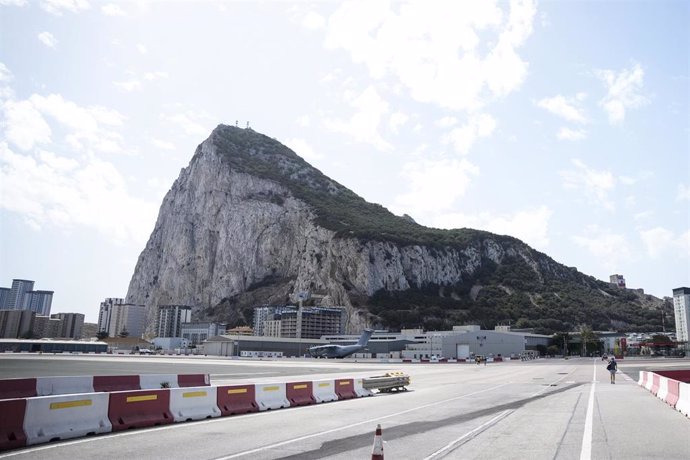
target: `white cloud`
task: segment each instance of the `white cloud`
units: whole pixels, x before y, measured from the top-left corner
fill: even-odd
[[[126,14],[124,10],[119,5],[111,3],[110,3],[101,7],[101,9],[102,13],[108,16],[125,16]]]
[[[112,129],[122,125],[124,117],[116,111],[97,106],[81,107],[59,95],[52,94],[48,96],[34,94],[27,99],[19,101],[8,100],[3,105],[5,136],[11,143],[23,150],[28,150],[41,143],[46,144],[51,142],[51,136],[54,129],[59,129],[65,133],[65,140],[73,149],[109,153],[124,153],[121,143],[123,137]]]
[[[579,105],[580,101],[584,100],[584,93],[580,93],[574,98],[567,98],[561,95],[553,96],[555,97],[541,99],[537,104],[540,107],[568,121],[579,123],[587,123],[587,118],[585,117],[583,109]]]
[[[88,155],[82,163],[70,158],[60,157],[51,152],[41,151],[35,156],[17,154],[11,151],[6,143],[0,141],[0,208],[22,215],[29,225],[37,229],[50,225],[65,229],[81,226],[94,229],[116,242],[132,242],[136,244],[144,244],[153,226],[157,205],[131,196],[128,192],[124,179],[112,164]]]
[[[566,127],[561,127],[556,137],[560,140],[564,140],[575,141],[584,139],[587,137],[587,133],[585,130],[581,129],[574,130]]]
[[[495,2],[415,1],[403,4],[380,2],[346,2],[329,18],[325,43],[328,48],[346,50],[354,62],[365,64],[374,79],[395,78],[407,89],[415,100],[457,110],[476,109],[482,105],[484,93],[494,96],[504,96],[520,86],[527,73],[527,64],[517,54],[516,49],[522,46],[532,31],[532,23],[536,10],[534,1],[518,1],[512,3],[507,18]],[[487,47],[480,46],[483,38]]]
[[[156,71],[154,72],[146,72],[144,75],[144,79],[148,81],[154,81],[163,79],[167,79],[170,75],[166,72],[162,71]]]
[[[662,227],[656,227],[651,229],[638,232],[649,256],[653,258],[659,258],[670,252],[673,252],[682,257],[686,257],[690,256],[690,231],[680,235],[675,235],[672,231]]]
[[[609,193],[616,187],[616,177],[609,171],[596,170],[588,167],[580,160],[575,159],[571,162],[576,168],[575,170],[563,171],[560,174],[563,180],[563,186],[567,189],[580,190],[593,202],[609,210],[613,210],[615,206],[609,197]]]
[[[690,201],[690,185],[679,184],[677,188],[677,192],[676,201]]]
[[[30,101],[26,100],[22,101],[13,101],[9,100],[3,106],[5,134],[6,139],[19,148],[23,150],[28,150],[34,147],[35,144],[50,143],[52,131],[50,127],[41,114]]]
[[[382,118],[388,111],[388,103],[381,97],[373,86],[369,86],[366,90],[350,101],[350,105],[357,110],[350,119],[346,121],[340,120],[325,120],[324,124],[327,129],[336,132],[341,132],[349,135],[359,142],[371,144],[378,149],[384,151],[390,150],[392,146],[382,138],[378,131]]]
[[[58,42],[57,39],[49,32],[45,31],[40,33],[39,33],[37,37],[44,45],[50,48],[55,48]]]
[[[65,11],[76,13],[80,11],[89,9],[90,7],[88,0],[41,0],[40,7],[49,13],[60,16]]]
[[[196,138],[202,137],[206,138],[215,126],[213,123],[213,118],[205,112],[201,111],[187,110],[188,111],[171,114],[162,114],[161,119],[179,127],[187,135]]]
[[[393,133],[397,133],[400,127],[404,126],[410,118],[406,114],[400,111],[397,111],[390,116],[389,123],[390,128]]]
[[[441,215],[432,221],[435,227],[451,229],[456,228],[471,228],[485,230],[493,233],[510,235],[523,241],[540,250],[545,250],[549,245],[549,223],[552,213],[550,207],[542,206],[535,208],[516,212],[512,214],[496,215],[489,212],[483,212],[477,215],[471,215],[459,213],[453,213]]]
[[[643,86],[644,72],[641,66],[637,63],[630,69],[624,69],[617,73],[612,70],[600,70],[595,73],[605,84],[607,89],[607,95],[600,101],[599,105],[607,112],[610,124],[620,124],[624,119],[626,114],[626,110],[638,108],[644,105],[648,102],[647,98],[640,93]]]
[[[302,21],[302,25],[306,28],[312,30],[323,29],[326,23],[325,18],[321,15],[317,13],[313,12],[308,12],[304,17]]]
[[[453,129],[448,135],[447,140],[451,142],[459,153],[463,154],[467,154],[478,138],[483,137],[488,137],[494,131],[496,124],[495,120],[490,114],[474,114],[470,116],[466,124],[462,126]]]
[[[409,192],[396,197],[391,208],[396,214],[405,214],[420,216],[432,216],[437,213],[450,209],[458,198],[463,196],[471,181],[472,176],[479,175],[479,168],[465,159],[445,159],[441,160],[424,160],[405,163],[401,175],[409,186]]]
[[[127,92],[142,91],[142,85],[140,81],[134,79],[126,81],[118,82],[113,82],[114,85],[123,91]]]
[[[10,82],[13,78],[12,72],[10,71],[4,63],[0,62],[0,82],[5,83]]]
[[[175,145],[171,142],[153,138],[152,140],[151,138],[151,144],[158,148],[162,150],[173,150],[175,149]]]
[[[448,128],[454,126],[459,122],[457,118],[451,116],[447,116],[440,119],[436,122],[436,125],[442,128]]]
[[[147,47],[142,44],[138,44],[137,43],[136,48],[142,55],[147,54],[148,50]]]
[[[322,154],[315,152],[312,147],[308,144],[306,140],[298,138],[293,138],[285,140],[284,144],[292,150],[298,155],[308,161],[313,161],[318,160],[324,158]]]
[[[619,271],[621,267],[627,265],[633,258],[633,252],[631,244],[625,235],[614,233],[609,230],[600,228],[597,226],[590,226],[585,229],[585,234],[581,235],[573,236],[572,239],[578,246],[587,250],[609,272],[614,273]]]
[[[311,119],[310,119],[309,115],[304,115],[300,117],[296,120],[296,124],[301,127],[309,127],[311,123]]]
[[[0,5],[5,6],[17,6],[21,7],[25,6],[28,2],[28,0],[0,0]]]

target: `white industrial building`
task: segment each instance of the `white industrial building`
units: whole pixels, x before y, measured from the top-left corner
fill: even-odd
[[[126,330],[128,336],[141,338],[145,330],[147,308],[144,305],[126,304],[122,298],[106,298],[100,305],[98,324],[98,330],[107,332],[109,337],[116,337]]]

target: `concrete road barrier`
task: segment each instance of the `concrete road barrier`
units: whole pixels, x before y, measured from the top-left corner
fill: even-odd
[[[356,392],[355,392],[353,379],[335,379],[335,391],[338,396],[339,401],[340,400],[356,398],[357,396]]]
[[[364,379],[360,378],[356,378],[358,379],[354,379],[354,389],[357,396],[358,397],[365,397],[372,396],[375,394],[370,390],[364,387]]]
[[[119,431],[134,428],[138,428],[173,423],[173,417],[170,411],[170,390],[149,390],[114,392],[110,393],[110,401],[108,411],[108,416],[112,424],[113,431]]]
[[[656,396],[658,392],[660,384],[660,378],[661,378],[658,374],[654,373],[652,373],[652,385],[650,389],[651,393],[655,395]]]
[[[36,388],[36,378],[21,378],[19,379],[6,379],[0,380],[0,399],[25,398],[35,396],[37,395]]]
[[[208,374],[177,374],[178,387],[183,387],[210,386],[210,378]]]
[[[664,399],[666,403],[675,408],[680,396],[679,389],[682,382],[672,379],[668,379],[668,390],[666,398]]]
[[[26,403],[26,399],[20,398],[16,399],[10,399],[0,400],[0,428],[0,451],[26,446],[26,437],[23,426],[24,422]]]
[[[138,376],[139,380],[139,389],[153,389],[174,388],[178,388],[178,374],[141,374]]]
[[[255,385],[234,385],[232,386],[221,386],[217,387],[217,404],[223,416],[255,412],[259,411],[259,407],[255,397]]]
[[[290,407],[290,402],[286,396],[286,383],[273,383],[271,384],[256,384],[255,387],[256,394],[255,395],[258,406],[260,411]]]
[[[36,380],[36,390],[38,396],[61,395],[65,394],[90,393],[94,392],[92,376],[63,376],[59,377],[38,377]]]
[[[681,382],[679,385],[679,398],[676,404],[675,408],[686,416],[690,417],[690,384]]]
[[[316,402],[318,403],[329,402],[338,400],[338,396],[335,391],[335,380],[318,380],[312,382],[313,393]]]
[[[170,390],[170,411],[175,422],[180,422],[212,418],[221,416],[221,412],[217,404],[217,387],[200,386],[202,387],[196,387],[174,388]]]
[[[106,433],[112,430],[111,423],[108,417],[108,408],[109,394],[90,393],[88,394],[77,394],[33,397],[26,399],[26,408],[23,427],[26,435],[26,444],[30,445],[85,436],[91,434]]]
[[[315,404],[316,400],[313,394],[313,383],[310,381],[304,381],[302,382],[291,382],[286,384],[286,396],[290,403],[290,407]]]
[[[112,376],[94,376],[93,381],[94,391],[99,392],[127,391],[140,389],[140,381],[138,375],[114,375]]]
[[[657,398],[662,399],[660,400],[665,401],[668,393],[668,383],[669,379],[665,377],[661,376],[659,378],[659,387],[656,394]]]

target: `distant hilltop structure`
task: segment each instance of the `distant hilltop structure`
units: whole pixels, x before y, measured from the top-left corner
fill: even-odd
[[[615,274],[610,276],[610,284],[611,284],[619,288],[624,289],[626,288],[626,284],[625,279],[623,275]]]

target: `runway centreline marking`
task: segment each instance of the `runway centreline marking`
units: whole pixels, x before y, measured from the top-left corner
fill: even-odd
[[[99,437],[84,438],[72,441],[68,441],[57,444],[48,445],[0,454],[0,459],[51,449],[91,442],[103,441],[125,436],[142,435],[155,432],[221,422],[226,422],[230,419],[237,419],[237,417],[222,417],[209,420],[195,421],[193,425],[182,423],[150,428],[140,431],[127,431]],[[224,457],[220,457],[215,460],[225,460],[273,448],[311,438],[382,420],[434,406],[440,405],[497,389],[509,385],[509,382],[486,389],[460,396],[420,406],[403,411],[367,420],[346,426],[307,435],[297,438],[250,450]],[[265,415],[270,412],[259,412],[240,416],[244,418],[255,417]],[[319,406],[302,406],[291,409],[296,410]]]
[[[307,435],[254,449],[249,450],[223,457],[218,457],[213,460],[227,460],[267,450],[319,436],[345,430],[350,428],[383,420],[430,407],[431,407],[483,393],[509,385],[509,382],[483,390],[433,403],[420,406],[414,408],[388,415],[374,418],[345,426]]]
[[[596,361],[593,361],[593,372],[592,383],[590,391],[587,409],[585,424],[582,441],[580,460],[591,460],[593,425],[593,415],[594,397],[597,380],[596,379]]]

